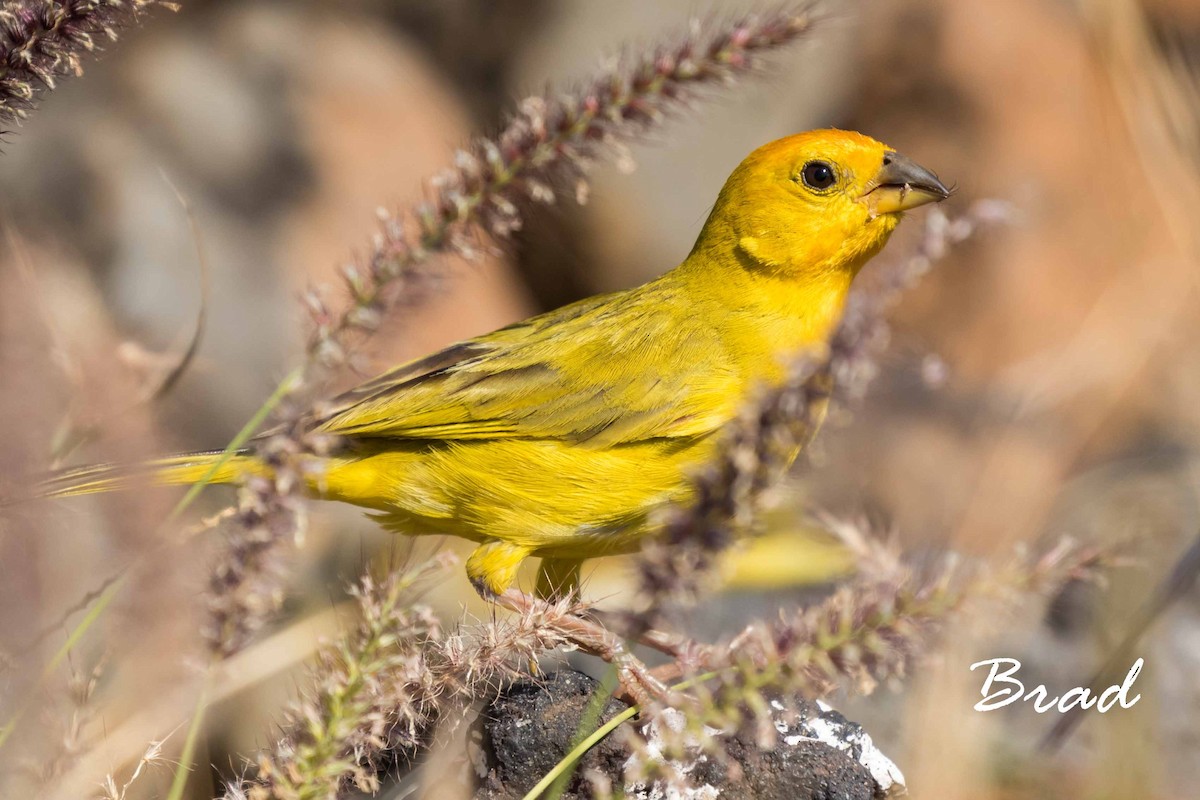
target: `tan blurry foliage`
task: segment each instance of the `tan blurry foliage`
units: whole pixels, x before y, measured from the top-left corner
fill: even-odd
[[[0,637],[13,661],[7,676],[5,712],[9,719],[27,702],[28,715],[42,721],[6,748],[6,791],[30,790],[34,776],[48,778],[71,763],[72,749],[94,739],[103,720],[114,722],[140,707],[139,691],[168,686],[187,671],[177,658],[162,655],[187,653],[195,636],[186,623],[189,594],[195,590],[176,563],[160,563],[152,573],[135,575],[130,590],[100,627],[100,636],[75,649],[57,669],[41,672],[82,615],[77,605],[139,554],[155,549],[157,525],[167,510],[163,498],[125,496],[93,504],[84,512],[46,504],[17,504],[0,513],[0,556],[5,578],[0,583]],[[126,343],[115,329],[93,284],[62,249],[33,244],[8,226],[0,245],[0,374],[13,377],[0,395],[0,493],[18,498],[28,487],[26,482],[85,441],[91,450],[113,459],[141,458],[164,447],[150,406],[137,400],[160,372],[122,363],[118,354]],[[76,675],[95,675],[88,683],[87,708],[72,706]],[[112,675],[107,667],[110,652],[120,652],[131,666]],[[31,771],[13,768],[27,758]]]
[[[857,508],[871,494],[896,516],[905,541],[951,539],[985,550],[1036,537],[1054,520],[1058,489],[1083,466],[1155,444],[1158,430],[1191,447],[1199,432],[1200,371],[1190,368],[1195,333],[1193,274],[1172,208],[1196,208],[1178,194],[1179,184],[1144,177],[1182,174],[1167,145],[1153,144],[1130,121],[1154,121],[1160,97],[1137,26],[1098,17],[1129,5],[934,0],[875,2],[861,24],[863,43],[824,53],[824,71],[797,74],[798,95],[764,94],[769,115],[733,115],[727,126],[748,142],[766,138],[765,123],[786,131],[835,121],[878,134],[961,184],[960,202],[981,196],[1008,197],[1023,210],[1016,229],[971,247],[958,269],[943,270],[902,307],[900,354],[932,344],[953,368],[946,392],[880,390],[856,425],[831,442],[825,492]],[[413,199],[395,194],[441,168],[473,127],[451,87],[415,45],[369,16],[289,7],[214,5],[210,39],[182,60],[243,89],[260,79],[242,56],[277,58],[271,68],[289,76],[280,92],[312,182],[262,217],[212,201],[203,225],[225,250],[226,281],[214,303],[224,309],[223,343],[192,374],[204,391],[182,392],[183,417],[237,423],[221,395],[261,395],[302,317],[293,297],[312,283],[336,282],[333,267],[375,232],[374,207]],[[177,445],[157,437],[151,415],[122,404],[140,388],[145,370],[114,368],[131,327],[127,301],[112,323],[96,290],[50,248],[30,257],[67,334],[54,334],[18,272],[0,263],[0,376],[21,376],[19,390],[0,392],[0,480],[44,466],[61,420],[106,433],[88,455],[126,460]],[[15,525],[55,526],[21,516],[0,520],[0,559],[17,576],[0,590],[0,627],[28,630],[27,609],[49,612],[87,591],[77,576],[101,573],[119,561],[99,543],[114,540],[127,551],[148,540],[163,509],[155,497],[104,500],[109,516],[53,511],[53,520],[70,535],[30,542],[10,535]],[[923,795],[990,797],[985,729],[960,714],[971,704],[961,665],[974,640],[959,630],[944,666],[926,673],[924,687],[897,720],[907,729],[909,775]],[[252,169],[255,186],[287,168],[267,158],[278,128],[243,127],[237,159],[201,135],[181,157],[170,149],[194,115],[147,122],[136,117],[96,127],[96,142],[119,140],[97,209],[112,215],[108,200],[147,187],[128,178],[156,157],[185,173],[213,168],[223,203]],[[449,290],[433,305],[404,314],[373,343],[367,370],[521,317],[533,310],[503,257],[454,266]],[[170,680],[197,627],[169,602],[132,601],[163,618],[126,657],[140,666],[166,653],[171,665],[125,673],[109,711],[116,759],[133,759],[189,711],[189,683],[151,709],[136,707]],[[606,276],[639,274],[666,259],[634,260],[638,241],[624,233],[664,225],[686,238],[689,213],[628,203],[614,190],[592,227],[624,234],[596,244]],[[330,605],[320,567],[339,546],[358,562],[370,548],[346,517],[318,523],[306,551],[307,604]],[[192,97],[146,64],[178,67],[176,40],[164,60],[132,61],[121,71],[138,89],[130,106],[169,116]],[[228,721],[241,753],[254,746],[289,685],[263,670],[258,694],[235,697]],[[733,133],[716,127],[644,167],[657,181],[671,169],[721,171]],[[300,622],[285,656],[269,648],[246,652],[285,669],[312,643]],[[145,211],[164,201],[144,195],[115,225],[140,234],[157,228]],[[172,271],[150,257],[115,284],[138,287]],[[1193,26],[1194,9],[1182,0],[1154,0],[1156,12]],[[1170,540],[1172,516],[1147,514],[1144,533]],[[71,786],[87,788],[109,754],[97,751]],[[1093,529],[1129,528],[1085,496],[1080,502],[1104,518]],[[154,296],[152,312],[174,322],[180,307]],[[185,242],[149,250],[193,257]],[[106,634],[99,638],[123,648],[130,637]],[[139,345],[143,368],[159,355]],[[562,65],[552,58],[536,74],[551,74]],[[249,106],[268,107],[260,86]],[[133,235],[118,250],[138,250]],[[229,380],[213,381],[215,364]]]
[[[870,423],[837,435],[854,443],[833,457],[844,463],[816,479],[868,487],[908,538],[949,539],[954,546],[991,552],[1062,531],[1108,539],[1137,539],[1153,556],[1152,575],[1192,531],[1179,527],[1194,478],[1185,472],[1167,478],[1180,489],[1147,496],[1138,469],[1171,470],[1172,452],[1194,450],[1199,429],[1195,369],[1197,257],[1193,220],[1198,179],[1163,112],[1179,112],[1178,89],[1136,4],[1106,0],[1072,6],[1021,0],[1003,4],[930,1],[884,4],[888,11],[867,28],[877,36],[871,80],[857,108],[864,128],[898,129],[897,147],[933,147],[951,156],[942,174],[960,183],[961,194],[1010,197],[1020,211],[1013,229],[968,251],[957,268],[941,270],[898,311],[912,350],[934,347],[952,367],[944,392],[919,391],[902,407],[882,391],[869,406]],[[1016,733],[969,711],[976,685],[963,667],[996,634],[964,625],[948,636],[954,647],[920,679],[903,716],[913,791],[948,798],[997,796],[989,774],[997,739],[1029,758],[1017,742],[1039,733]],[[1076,685],[1092,668],[1085,652],[1042,639],[1041,652],[1067,686]],[[1103,760],[1124,771],[1127,789],[1154,771],[1155,765],[1110,743]],[[1134,456],[1073,493],[1072,502],[1089,514],[1059,514],[1062,488],[1090,468]],[[1183,4],[1159,3],[1159,26],[1195,24]],[[1124,604],[1134,608],[1148,587],[1126,587]],[[1185,751],[1175,747],[1161,755],[1177,763]],[[1155,724],[1145,708],[1135,725]],[[925,42],[917,58],[905,41]],[[1120,615],[1113,615],[1110,635],[1120,632]],[[1125,736],[1149,735],[1135,726]]]
[[[295,14],[287,22],[288,37],[275,40],[295,68],[297,111],[316,186],[284,222],[279,242],[280,258],[294,292],[317,285],[338,286],[337,266],[347,260],[346,242],[369,242],[379,229],[374,214],[382,201],[389,211],[414,203],[426,192],[422,182],[454,159],[454,150],[466,142],[473,127],[454,91],[411,44],[378,34],[376,21],[340,17],[335,25],[321,15]],[[367,367],[381,368],[434,350],[456,340],[483,333],[529,315],[535,310],[502,255],[489,253],[473,262],[448,254],[450,278],[439,295],[398,316],[372,348],[374,359]],[[242,13],[253,18],[253,9]]]
[[[953,401],[918,393],[919,406],[888,409],[884,396],[870,407],[888,430],[888,446],[879,449],[867,432],[843,457],[857,464],[870,446],[870,489],[907,531],[961,530],[969,541],[1000,546],[1038,534],[1058,485],[1078,464],[1134,446],[1148,419],[1174,417],[1191,438],[1198,420],[1179,421],[1178,411],[1194,406],[1171,365],[1173,354],[1185,353],[1193,314],[1191,265],[1162,213],[1153,168],[1146,166],[1082,18],[1063,5],[1017,0],[1000,8],[985,3],[927,1],[892,5],[871,24],[873,62],[854,115],[863,128],[897,130],[898,147],[943,152],[943,176],[960,184],[960,195],[1009,198],[1018,210],[1012,229],[972,247],[922,288],[898,312],[900,328],[911,332],[899,351],[932,347],[951,365]],[[916,75],[895,68],[910,40],[924,41],[923,57],[903,61]]]

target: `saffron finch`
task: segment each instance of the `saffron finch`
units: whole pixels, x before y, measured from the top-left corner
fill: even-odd
[[[337,436],[338,448],[311,471],[308,492],[373,510],[383,526],[410,534],[453,534],[479,543],[466,563],[468,576],[483,596],[501,596],[513,585],[519,564],[533,555],[543,558],[537,588],[544,597],[574,588],[583,559],[634,551],[651,531],[655,510],[689,498],[691,473],[713,455],[721,431],[755,389],[782,379],[789,360],[831,335],[855,274],[884,246],[906,210],[946,198],[949,192],[933,173],[865,135],[837,130],[815,130],[781,139],[756,149],[730,174],[689,255],[675,268],[637,288],[591,297],[393,368],[336,399],[330,412],[309,422],[310,430]],[[85,494],[128,486],[136,473],[107,465],[62,473],[43,488],[49,497]],[[220,454],[190,454],[146,464],[155,482],[178,485],[198,481]],[[210,482],[234,482],[243,474],[267,470],[249,451],[233,458],[210,478]]]

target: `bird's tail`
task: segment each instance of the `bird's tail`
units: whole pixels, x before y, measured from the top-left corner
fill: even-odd
[[[152,485],[180,485],[197,483],[202,480],[212,484],[232,483],[244,475],[267,472],[261,463],[244,451],[236,453],[222,462],[224,455],[222,451],[190,453],[132,465],[119,465],[107,464],[68,469],[55,474],[40,483],[35,490],[36,497],[59,498],[121,490]]]

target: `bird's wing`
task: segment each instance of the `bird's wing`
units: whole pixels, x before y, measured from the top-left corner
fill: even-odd
[[[735,414],[741,386],[712,327],[699,324],[704,315],[683,309],[681,297],[664,288],[655,293],[627,292],[591,298],[459,344],[392,370],[339,397],[332,411],[313,424],[317,430],[345,437],[463,440],[497,438],[559,439],[603,445],[654,438],[687,437],[711,433]]]

